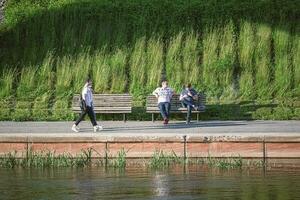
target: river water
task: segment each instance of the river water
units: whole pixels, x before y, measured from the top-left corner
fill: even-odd
[[[141,167],[128,167],[124,170],[112,169],[107,169],[99,167],[72,169],[73,168],[53,169],[0,169],[0,199],[21,199],[23,200],[30,199],[92,199],[179,199],[246,199],[253,200],[258,199],[262,200],[267,199],[273,200],[280,199],[300,199],[300,169],[290,168],[256,169],[230,170],[222,170],[205,166],[175,166],[168,169],[162,170],[153,170]]]

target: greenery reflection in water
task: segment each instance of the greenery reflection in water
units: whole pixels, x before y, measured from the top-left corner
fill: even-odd
[[[2,169],[0,172],[0,199],[297,199],[300,195],[300,171],[296,168],[290,168],[246,169],[229,169],[212,168],[207,165],[197,165],[174,165],[168,168],[156,170],[150,168],[131,166],[121,170],[114,168],[97,167],[75,168],[43,168],[25,169],[21,168],[9,169]]]

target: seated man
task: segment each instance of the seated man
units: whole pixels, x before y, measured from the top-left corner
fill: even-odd
[[[192,109],[198,110],[197,109],[197,107],[195,103],[195,100],[199,99],[198,98],[197,92],[193,89],[191,84],[190,83],[186,85],[185,85],[183,90],[182,91],[180,95],[180,101],[181,101],[183,106],[187,108],[188,112],[187,113],[187,123],[190,123],[191,117],[191,113]]]
[[[158,106],[160,110],[160,112],[163,118],[163,122],[165,125],[168,124],[169,119],[169,115],[171,107],[171,99],[173,95],[174,92],[173,91],[169,86],[168,88],[168,83],[165,79],[163,82],[162,80],[162,87],[159,87],[151,94],[155,95],[158,100]]]

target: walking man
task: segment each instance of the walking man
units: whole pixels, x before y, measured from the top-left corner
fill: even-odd
[[[188,112],[187,113],[187,118],[186,123],[189,124],[191,119],[191,115],[192,109],[196,110],[198,109],[195,103],[196,100],[198,100],[198,96],[196,91],[193,89],[191,84],[190,83],[185,85],[180,95],[180,101],[181,101],[183,106],[187,108]]]
[[[84,118],[87,113],[89,117],[93,126],[94,133],[95,132],[100,131],[103,129],[102,126],[101,126],[97,124],[95,115],[93,107],[93,101],[92,84],[92,80],[89,78],[88,78],[82,90],[81,97],[81,113],[79,117],[72,127],[72,130],[75,132],[79,132],[79,128],[78,125]]]
[[[161,83],[162,87],[159,87],[151,94],[155,95],[158,100],[158,106],[160,110],[161,115],[163,118],[163,122],[165,125],[168,124],[170,111],[171,107],[171,99],[174,93],[172,89],[169,87],[168,86],[168,82],[165,80]]]

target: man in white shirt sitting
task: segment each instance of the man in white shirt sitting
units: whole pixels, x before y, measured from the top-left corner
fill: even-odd
[[[160,112],[163,118],[163,122],[165,125],[168,124],[170,111],[171,107],[171,99],[174,93],[172,89],[169,86],[168,88],[168,83],[165,79],[163,82],[162,80],[162,87],[159,87],[151,94],[155,95],[158,100],[158,106],[160,110]]]

